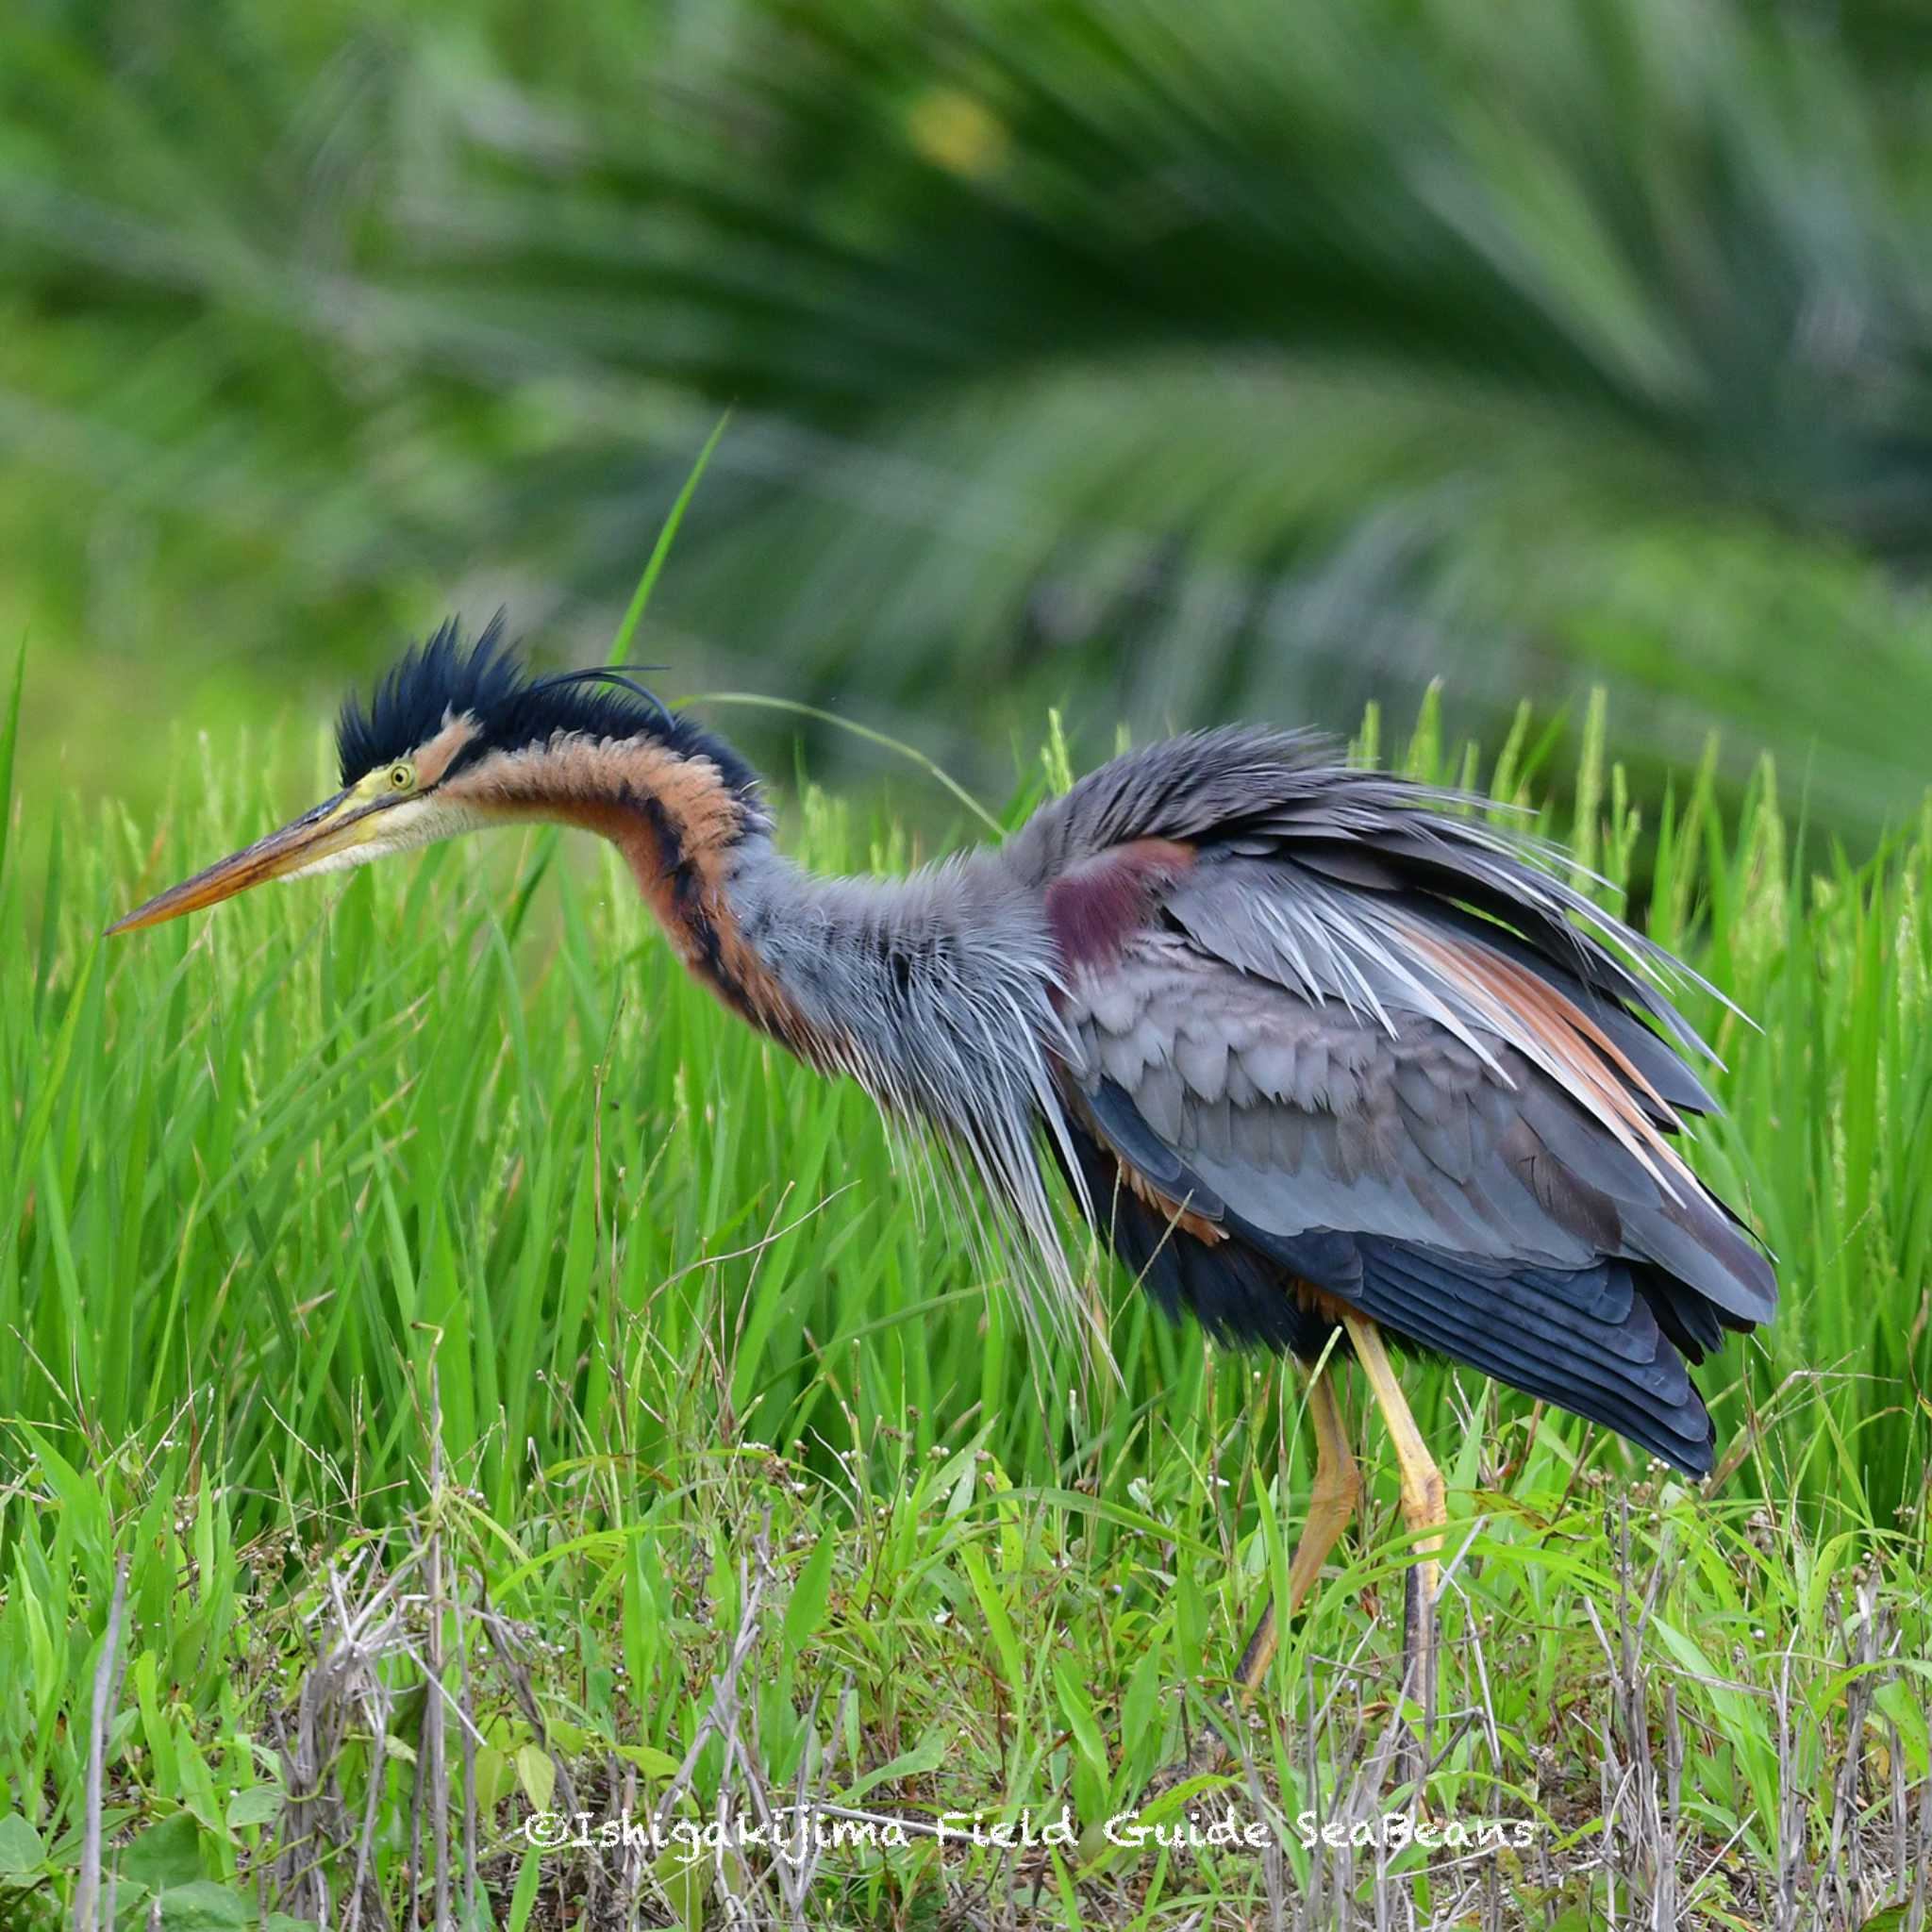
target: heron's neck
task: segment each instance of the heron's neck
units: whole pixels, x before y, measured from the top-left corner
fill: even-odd
[[[1069,1283],[1035,1155],[1037,1131],[1068,1145],[1055,1072],[1068,1050],[1055,1000],[1058,955],[1037,894],[1020,881],[995,851],[977,853],[899,878],[841,878],[813,875],[778,853],[765,832],[740,841],[724,874],[721,897],[728,939],[720,951],[756,975],[745,1005],[759,1023],[822,1071],[851,1074],[889,1112],[934,1126],[960,1164],[985,1181],[1000,1224],[1022,1233],[1020,1254],[1030,1254],[1057,1286]]]
[[[741,841],[724,872],[721,897],[731,930],[727,951],[748,966],[782,1006],[781,1036],[815,1063],[855,1073],[869,1085],[919,1094],[921,1063],[978,1051],[977,1037],[1023,1025],[1043,1041],[1055,1028],[1051,994],[1056,976],[1053,945],[1036,897],[1021,889],[992,852],[973,854],[903,877],[831,877],[812,874],[776,851],[768,833]]]
[[[817,876],[779,854],[753,786],[728,783],[711,759],[663,759],[649,746],[578,748],[509,775],[493,790],[496,811],[529,811],[596,830],[620,845],[654,910],[692,973],[745,1018],[823,1072],[852,1074],[887,1109],[931,1124],[963,1165],[983,1176],[1001,1219],[1024,1234],[1024,1245],[1055,1283],[1073,1291],[1034,1151],[1040,1125],[1068,1144],[1054,1073],[1066,1046],[1056,1003],[1058,955],[1040,893],[993,851],[977,852],[899,879]]]
[[[724,884],[741,846],[769,839],[769,825],[747,769],[720,743],[716,757],[678,751],[652,738],[594,741],[583,734],[561,733],[509,750],[493,752],[439,790],[450,830],[540,819],[591,830],[611,841],[625,856],[644,895],[691,969],[748,1018],[773,1031],[779,1005],[773,988],[740,944]]]
[[[691,971],[741,1015],[822,1070],[850,1072],[888,1102],[956,1121],[974,1084],[989,1094],[1007,1094],[1010,1082],[989,1075],[990,1063],[1003,1059],[1028,1093],[1047,1083],[1046,1057],[1058,1034],[1053,997],[1057,956],[1038,892],[1022,883],[995,851],[978,852],[903,878],[828,878],[811,874],[778,853],[754,787],[726,780],[721,759],[675,756],[648,740],[624,743],[560,739],[492,758],[465,778],[455,800],[487,818],[535,815],[575,824],[606,836],[623,850],[646,898]]]

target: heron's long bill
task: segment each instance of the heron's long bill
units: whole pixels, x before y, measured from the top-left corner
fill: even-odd
[[[363,823],[375,808],[352,788],[339,793],[246,848],[225,858],[148,901],[107,928],[108,936],[138,930],[218,904],[254,886],[286,876],[360,841],[365,835]]]

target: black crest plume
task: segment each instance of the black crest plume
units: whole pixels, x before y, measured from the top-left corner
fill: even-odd
[[[427,641],[408,650],[375,686],[366,705],[354,693],[342,705],[336,725],[341,780],[345,786],[379,766],[406,757],[441,729],[446,716],[472,714],[478,732],[452,762],[445,778],[491,752],[518,750],[566,732],[623,741],[649,738],[682,757],[704,757],[716,764],[732,790],[747,793],[756,789],[756,774],[735,752],[693,722],[670,711],[660,700],[621,668],[594,667],[534,677],[527,673],[498,612],[474,642],[465,641],[458,619],[446,621]]]

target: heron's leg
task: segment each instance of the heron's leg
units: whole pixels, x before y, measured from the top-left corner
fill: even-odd
[[[1349,1444],[1333,1380],[1323,1368],[1310,1374],[1307,1407],[1317,1440],[1317,1462],[1308,1507],[1288,1577],[1288,1614],[1298,1611],[1316,1583],[1328,1557],[1357,1507],[1361,1487],[1359,1472]],[[1276,1607],[1272,1596],[1244,1650],[1234,1679],[1240,1690],[1252,1694],[1264,1681],[1278,1645]]]
[[[1317,1440],[1317,1462],[1308,1508],[1288,1578],[1288,1614],[1299,1610],[1357,1506],[1362,1482],[1348,1440],[1333,1380],[1324,1361],[1310,1373],[1307,1407]],[[1238,1712],[1241,1700],[1260,1689],[1278,1647],[1277,1606],[1272,1594],[1238,1664],[1227,1707],[1230,1717]],[[1218,1770],[1227,1755],[1227,1744],[1220,1730],[1211,1724],[1203,1729],[1185,1760],[1170,1777],[1156,1781],[1160,1788]]]
[[[1404,1685],[1428,1716],[1433,1714],[1436,1684],[1434,1616],[1441,1527],[1447,1522],[1443,1476],[1430,1456],[1405,1400],[1375,1324],[1365,1316],[1348,1315],[1345,1324],[1353,1347],[1385,1418],[1397,1457],[1405,1523],[1411,1532],[1436,1532],[1417,1537],[1420,1558],[1408,1570],[1405,1584]]]
[[[1350,1445],[1331,1371],[1325,1370],[1312,1376],[1308,1393],[1308,1410],[1317,1438],[1318,1457],[1307,1520],[1289,1573],[1290,1613],[1298,1610],[1317,1581],[1321,1570],[1357,1507],[1363,1483]]]

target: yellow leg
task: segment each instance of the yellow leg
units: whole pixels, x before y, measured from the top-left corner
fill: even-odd
[[[1333,1380],[1325,1371],[1313,1374],[1308,1387],[1307,1408],[1317,1440],[1317,1463],[1308,1507],[1288,1578],[1288,1612],[1294,1615],[1312,1590],[1333,1548],[1355,1513],[1361,1491],[1360,1474],[1349,1445]],[[1241,1691],[1254,1693],[1264,1680],[1278,1644],[1275,1606],[1272,1596],[1242,1655],[1234,1681]]]
[[[1348,1441],[1333,1381],[1324,1364],[1311,1374],[1307,1405],[1317,1441],[1317,1463],[1308,1509],[1289,1574],[1288,1611],[1291,1615],[1301,1607],[1357,1506],[1362,1481]],[[1272,1595],[1243,1651],[1227,1706],[1230,1718],[1238,1713],[1241,1700],[1260,1689],[1278,1646],[1276,1606]],[[1205,1726],[1183,1763],[1150,1788],[1149,1796],[1172,1785],[1218,1770],[1227,1756],[1227,1742],[1217,1726]]]
[[[1349,1315],[1345,1324],[1353,1347],[1387,1423],[1398,1462],[1405,1524],[1417,1537],[1420,1558],[1408,1571],[1405,1586],[1404,1687],[1432,1720],[1436,1689],[1434,1617],[1441,1528],[1446,1522],[1445,1487],[1441,1474],[1431,1457],[1404,1398],[1376,1325],[1366,1317]]]

